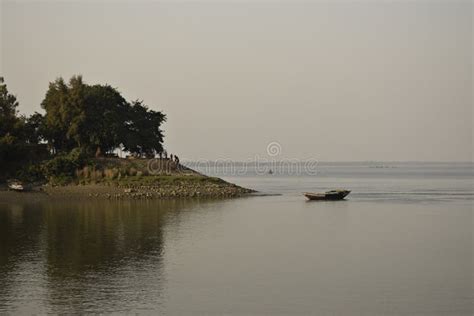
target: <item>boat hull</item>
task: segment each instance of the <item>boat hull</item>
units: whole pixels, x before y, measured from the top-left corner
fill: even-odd
[[[307,192],[302,194],[309,200],[314,201],[325,201],[323,200],[330,201],[342,200],[352,191],[346,190],[342,190],[340,191],[336,191],[338,192],[331,191],[324,193],[311,193]]]
[[[25,191],[25,186],[20,181],[14,180],[8,182],[8,186],[9,190],[23,192],[21,191]]]

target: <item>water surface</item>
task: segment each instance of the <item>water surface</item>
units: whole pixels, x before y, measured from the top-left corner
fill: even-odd
[[[251,170],[238,176],[223,174],[226,179],[242,185],[282,195],[223,200],[114,201],[49,201],[29,203],[27,199],[13,203],[0,202],[0,312],[43,313],[102,312],[188,314],[244,314],[395,315],[473,315],[473,205],[474,197],[472,164],[403,164],[390,168],[370,168],[362,164],[323,166],[316,176],[278,174],[258,176]],[[336,202],[305,202],[300,191],[329,189],[334,187],[345,187],[353,190],[347,201]]]

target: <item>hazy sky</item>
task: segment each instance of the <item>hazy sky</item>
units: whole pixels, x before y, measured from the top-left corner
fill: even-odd
[[[0,72],[5,78],[11,92],[18,96],[22,114],[38,111],[49,82],[60,76],[67,78],[74,74],[82,74],[87,83],[107,83],[119,89],[127,99],[141,99],[154,109],[163,110],[168,116],[165,145],[169,151],[188,159],[206,159],[227,158],[243,160],[257,156],[265,157],[268,143],[275,141],[282,145],[281,158],[313,158],[326,161],[363,160],[472,160],[473,142],[473,1],[308,1],[304,2],[286,1],[155,2],[75,1],[1,1],[1,53]]]

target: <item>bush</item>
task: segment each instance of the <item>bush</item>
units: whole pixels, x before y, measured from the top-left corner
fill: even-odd
[[[87,179],[88,178],[90,177],[91,172],[89,168],[89,166],[84,166],[86,167],[83,167],[82,171],[83,177]]]
[[[86,161],[84,152],[78,148],[74,148],[70,153],[66,154],[59,154],[52,159],[42,164],[41,169],[45,177],[51,180],[61,180],[60,183],[62,184],[66,182],[71,180],[75,176],[76,170],[80,168],[84,165]]]
[[[30,182],[39,181],[44,181],[45,179],[41,166],[41,164],[29,164],[21,169],[18,173],[18,178],[21,180]]]
[[[114,179],[118,176],[119,172],[120,171],[116,168],[111,168],[113,169],[106,169],[104,170],[104,174],[105,178],[110,179]]]
[[[136,169],[133,167],[132,167],[129,169],[128,170],[127,174],[130,176],[135,176],[137,173],[137,169]]]
[[[93,182],[101,180],[103,176],[103,174],[102,170],[93,170],[91,173],[91,179]]]
[[[0,138],[0,182],[9,178],[10,177],[16,177],[24,179],[28,179],[28,175],[31,174],[35,178],[31,180],[36,180],[38,171],[34,169],[33,165],[38,164],[49,156],[46,147],[42,144],[28,144],[19,142],[13,137],[7,134],[6,136]]]

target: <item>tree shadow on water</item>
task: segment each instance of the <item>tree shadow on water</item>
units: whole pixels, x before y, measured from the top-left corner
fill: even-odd
[[[187,200],[128,201],[46,201],[34,204],[0,205],[0,283],[5,285],[0,290],[0,311],[18,311],[22,301],[14,293],[19,292],[33,278],[27,274],[35,275],[40,274],[44,282],[38,289],[29,295],[30,301],[36,301],[40,305],[36,311],[65,313],[72,312],[129,312],[133,310],[156,310],[162,300],[166,276],[163,270],[164,240],[165,225],[175,225],[181,221],[180,217],[206,201]],[[34,257],[36,263],[34,268],[24,263]],[[17,275],[24,275],[27,279],[20,282]]]

